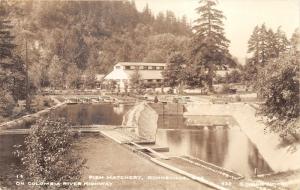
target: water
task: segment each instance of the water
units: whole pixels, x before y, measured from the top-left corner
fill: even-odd
[[[90,125],[94,124],[113,125],[122,125],[123,116],[132,106],[128,105],[124,105],[114,106],[111,104],[75,104],[73,105],[68,105],[55,111],[57,115],[62,117],[66,117],[69,122],[73,125]],[[20,164],[18,159],[14,157],[13,152],[15,149],[12,147],[15,145],[24,145],[25,135],[0,135],[0,184],[4,183],[3,184],[7,186],[12,186],[16,180],[16,175],[20,173]]]
[[[172,155],[189,155],[213,163],[217,165],[237,172],[245,176],[252,176],[254,172],[254,168],[258,168],[258,173],[269,173],[273,171],[264,160],[258,150],[238,127],[227,128],[219,127],[206,128],[199,126],[189,127],[188,124],[200,123],[209,124],[216,122],[220,124],[228,124],[236,127],[236,123],[229,117],[217,117],[191,116],[187,117],[179,116],[164,116],[160,115],[158,121],[158,128],[156,139],[158,144],[168,146]],[[122,125],[123,116],[132,106],[121,105],[116,107],[110,104],[97,105],[89,104],[77,104],[66,106],[57,112],[58,115],[66,117],[74,125],[88,125],[95,124]],[[14,144],[23,144],[24,139],[24,135],[0,135],[0,183],[7,178],[8,174],[13,174],[15,180],[14,169],[18,167],[18,162],[12,153]]]
[[[160,121],[159,124],[156,139],[156,143],[163,146],[168,146],[171,154],[176,156],[185,155],[192,156],[228,169],[248,177],[254,175],[255,168],[257,168],[258,174],[263,174],[272,172],[272,170],[263,158],[256,147],[240,129],[239,127],[235,125],[231,127],[224,127],[220,126],[216,127],[190,127],[187,125],[188,121],[197,119],[197,116],[182,117],[182,116],[175,119],[174,116],[164,116],[164,121]],[[218,118],[219,123],[235,123],[228,118],[224,117],[223,120]],[[213,115],[212,118],[205,118],[204,123],[207,123],[207,119],[213,119]],[[201,117],[199,117],[197,121],[201,123]]]
[[[72,104],[74,105],[69,105],[65,107],[58,110],[58,116],[64,117],[73,125],[90,125],[94,124],[103,125],[120,125],[122,124],[123,116],[132,106],[128,105],[125,105],[121,104],[117,106],[113,106],[112,104]]]

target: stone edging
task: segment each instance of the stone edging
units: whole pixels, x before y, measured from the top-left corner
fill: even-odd
[[[222,186],[216,184],[203,178],[200,178],[192,174],[175,167],[168,164],[162,162],[155,158],[150,158],[150,160],[158,165],[159,165],[165,168],[182,175],[187,177],[202,184],[203,184],[218,190],[228,190],[228,189]]]
[[[225,177],[235,180],[239,180],[244,178],[243,176],[237,173],[226,169],[215,165],[204,161],[202,160],[198,160],[202,162],[203,162],[208,165],[210,165],[217,168],[221,170],[221,171],[216,170],[212,168],[201,164],[185,158],[181,157],[176,157],[178,158],[188,162],[197,166],[202,167],[213,172],[214,173],[225,176]],[[238,176],[240,177],[235,177],[226,173],[226,171],[234,174]],[[197,160],[199,159],[196,158],[191,158]]]

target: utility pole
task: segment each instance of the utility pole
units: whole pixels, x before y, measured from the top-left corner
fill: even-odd
[[[25,37],[25,56],[26,72],[26,77],[25,75],[26,79],[25,78],[26,82],[25,80],[26,84],[26,110],[29,111],[30,111],[30,85],[29,81],[28,66],[29,68],[28,59],[28,50],[27,41],[27,37]]]

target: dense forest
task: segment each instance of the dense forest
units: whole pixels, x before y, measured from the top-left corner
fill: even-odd
[[[40,1],[9,1],[5,4],[8,7],[12,25],[13,25],[12,32],[15,37],[16,49],[19,55],[24,55],[26,42],[28,47],[29,77],[33,87],[39,88],[44,86],[63,87],[78,87],[79,77],[83,75],[91,78],[88,80],[92,82],[95,74],[103,74],[108,72],[116,62],[123,61],[132,61],[165,62],[168,55],[173,51],[181,51],[185,46],[191,34],[191,28],[185,17],[177,18],[172,11],[162,12],[155,16],[147,5],[141,13],[136,8],[134,1]]]

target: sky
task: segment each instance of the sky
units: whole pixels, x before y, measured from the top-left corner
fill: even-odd
[[[226,16],[226,20],[224,20],[225,28],[225,35],[231,42],[229,49],[232,55],[238,58],[241,63],[244,63],[247,53],[247,42],[255,26],[265,23],[268,28],[272,28],[275,32],[280,25],[282,30],[286,32],[288,39],[299,25],[300,23],[300,0],[218,0],[219,4],[217,6],[218,9],[222,10],[224,15]],[[142,11],[147,4],[154,14],[156,14],[161,11],[171,10],[179,17],[185,15],[192,23],[198,16],[195,10],[198,5],[199,0],[135,0],[136,6],[139,11]]]

